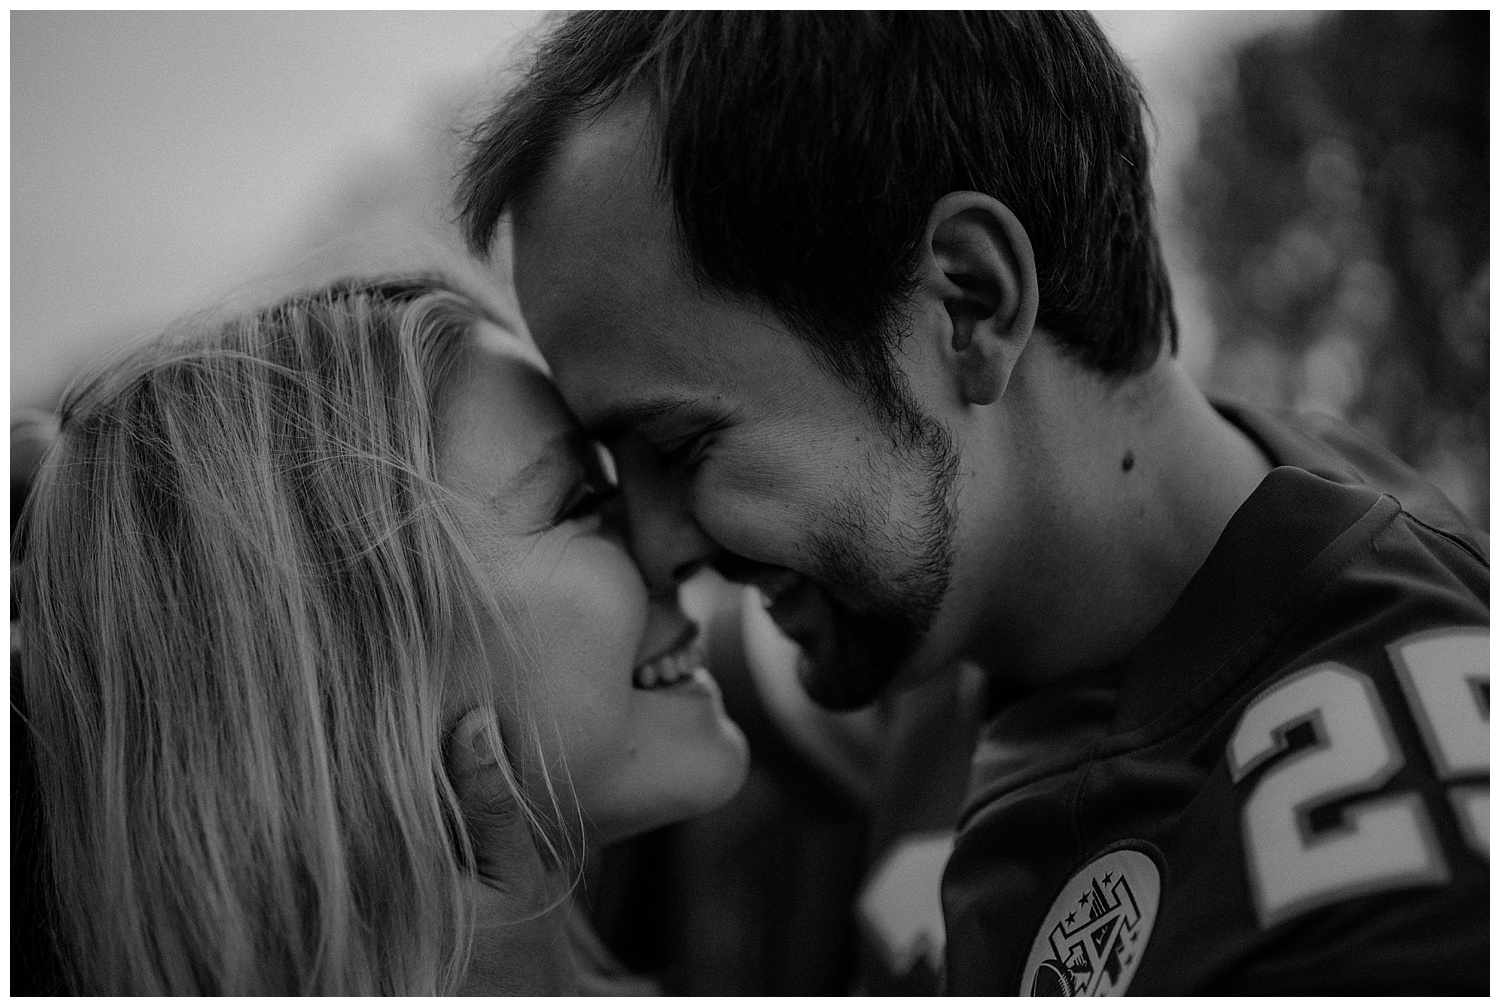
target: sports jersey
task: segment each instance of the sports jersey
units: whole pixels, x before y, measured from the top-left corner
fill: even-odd
[[[1481,993],[1488,989],[1488,546],[1439,495],[1390,458],[1335,424],[1294,426],[1251,409],[1219,407],[1279,464],[1235,513],[1209,556],[1156,630],[1118,663],[1029,695],[999,711],[982,731],[955,846],[943,876],[947,991],[954,994]]]

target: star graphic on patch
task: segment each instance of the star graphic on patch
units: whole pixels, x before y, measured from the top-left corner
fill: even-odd
[[[1032,944],[1019,989],[1019,995],[1120,995],[1126,993],[1143,957],[1160,902],[1160,871],[1149,854],[1126,846],[1100,855],[1073,876],[1057,895]]]

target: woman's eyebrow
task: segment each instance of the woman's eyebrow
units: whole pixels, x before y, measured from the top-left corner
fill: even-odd
[[[516,498],[535,493],[538,488],[553,480],[555,473],[568,471],[576,467],[577,449],[574,443],[580,440],[586,443],[587,439],[579,431],[562,431],[545,441],[535,457],[503,481],[490,498],[493,504],[505,507]]]
[[[574,428],[556,434],[545,441],[536,457],[529,462],[507,480],[502,492],[518,494],[528,491],[551,476],[554,471],[566,474],[584,473],[588,466],[587,461],[595,449],[596,440],[582,429]]]

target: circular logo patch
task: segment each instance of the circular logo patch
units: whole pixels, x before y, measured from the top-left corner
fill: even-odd
[[[1120,849],[1100,856],[1072,877],[1052,904],[1033,943],[1022,978],[1020,996],[1103,996],[1124,994],[1146,948],[1157,913],[1160,894],[1160,873],[1150,857],[1134,849]]]

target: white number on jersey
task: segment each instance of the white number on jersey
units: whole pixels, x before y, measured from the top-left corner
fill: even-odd
[[[1488,773],[1488,633],[1482,629],[1417,634],[1390,646],[1389,653],[1440,780],[1449,781],[1459,777]],[[1477,852],[1488,857],[1489,786],[1470,781],[1449,787],[1449,797],[1468,843]]]
[[[1308,815],[1322,804],[1376,790],[1400,770],[1404,761],[1368,676],[1333,662],[1315,666],[1277,683],[1248,706],[1228,746],[1231,779],[1238,782],[1256,767],[1290,747],[1290,734],[1299,729],[1312,735],[1311,744],[1285,758],[1262,777],[1243,808],[1244,840],[1252,889],[1263,928],[1315,907],[1369,891],[1444,881],[1448,876],[1419,795],[1410,793],[1370,799],[1347,806],[1338,825],[1313,834]]]
[[[1234,783],[1289,747],[1299,731],[1305,746],[1269,769],[1244,804],[1243,827],[1248,870],[1260,922],[1266,927],[1314,907],[1368,891],[1446,881],[1449,872],[1420,795],[1408,792],[1347,803],[1336,826],[1313,833],[1310,814],[1333,801],[1375,793],[1405,762],[1374,685],[1365,674],[1330,661],[1277,683],[1249,704],[1228,746],[1228,767]],[[1438,779],[1448,783],[1449,801],[1470,848],[1488,857],[1488,631],[1480,628],[1455,628],[1415,634],[1387,648]]]

